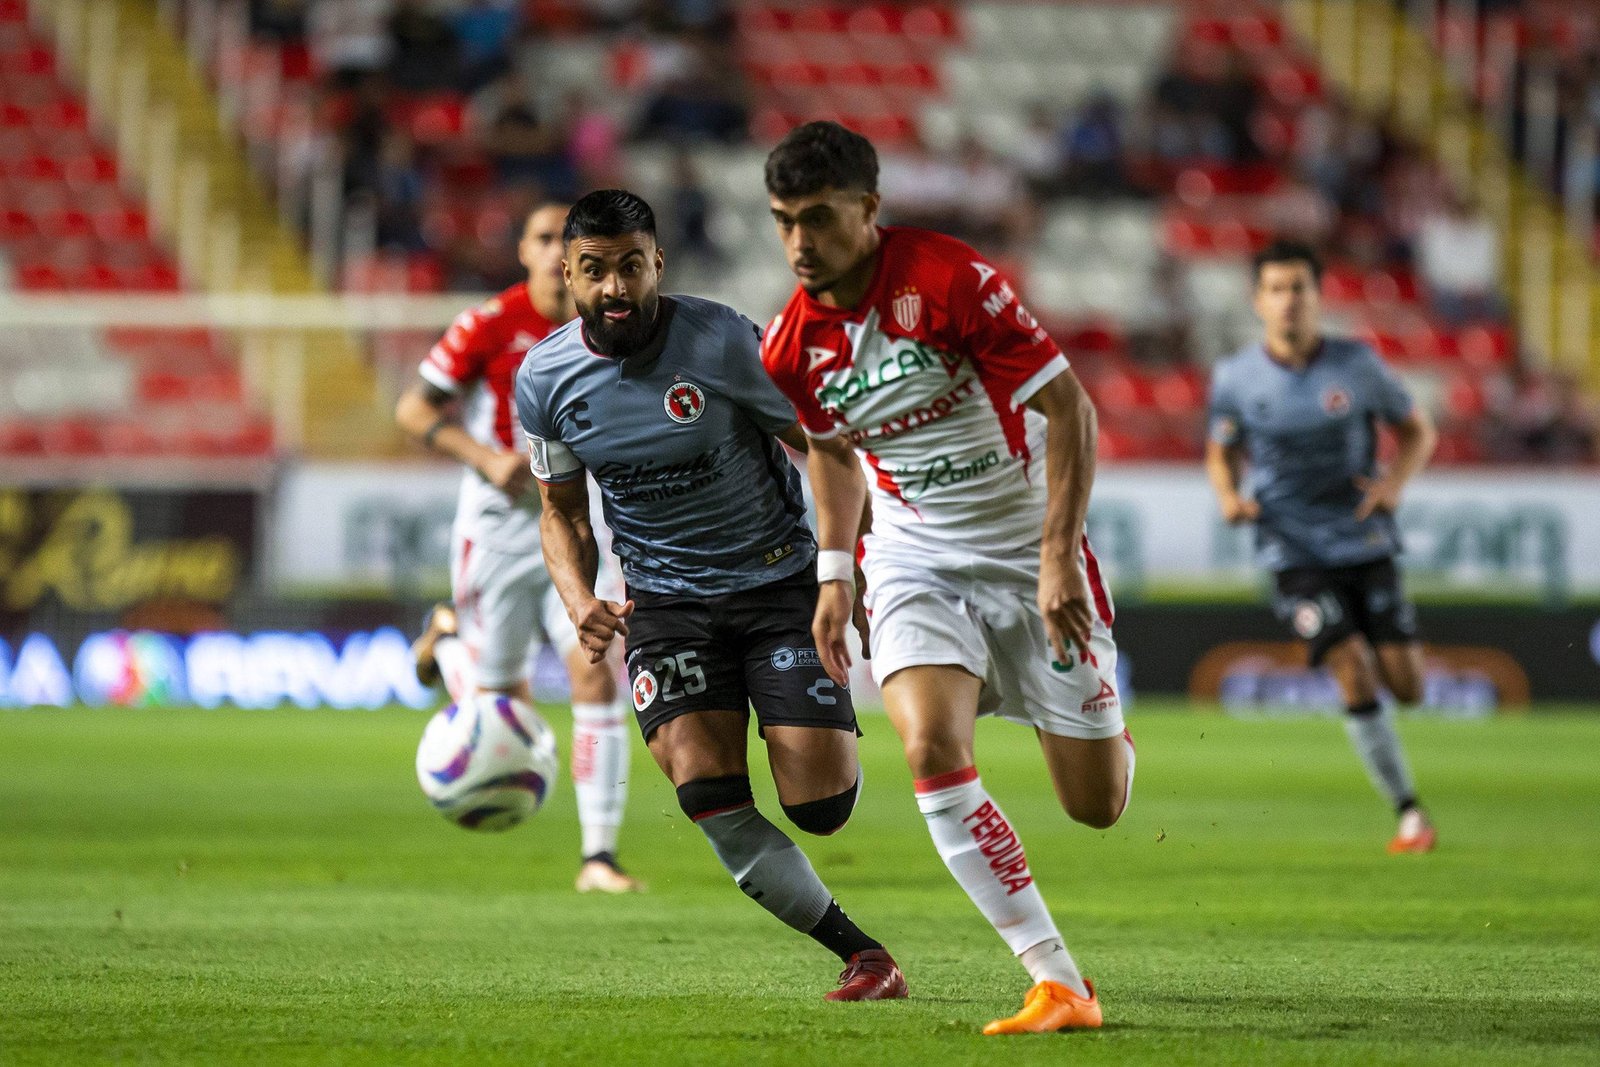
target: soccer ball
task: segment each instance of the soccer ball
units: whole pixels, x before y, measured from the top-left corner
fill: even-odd
[[[425,728],[416,756],[416,771],[423,793],[440,815],[467,829],[501,831],[516,825],[539,810],[555,781],[559,762],[556,740],[549,726],[532,707],[518,699],[495,693],[479,693],[460,705],[452,704],[434,715]]]

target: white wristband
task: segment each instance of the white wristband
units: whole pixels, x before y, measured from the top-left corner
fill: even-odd
[[[817,574],[819,582],[838,581],[848,583],[853,593],[855,585],[855,559],[851,552],[836,550],[820,550],[817,555]]]

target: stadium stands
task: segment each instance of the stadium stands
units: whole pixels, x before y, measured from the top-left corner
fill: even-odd
[[[1245,259],[1273,233],[1296,232],[1330,249],[1325,298],[1336,324],[1375,345],[1432,405],[1444,428],[1441,462],[1539,459],[1538,451],[1514,446],[1516,412],[1573,391],[1525,367],[1502,299],[1451,301],[1421,251],[1434,202],[1454,194],[1428,157],[1375,117],[1354,111],[1268,3],[1015,2],[662,4],[645,20],[626,15],[629,6],[540,1],[498,6],[500,21],[468,25],[444,4],[437,14],[392,16],[388,4],[219,5],[206,33],[187,34],[263,178],[275,186],[284,215],[308,227],[307,242],[336,250],[340,288],[367,293],[490,289],[515,279],[514,222],[536,198],[622,180],[655,201],[674,247],[674,285],[718,296],[761,318],[779,304],[791,282],[769,236],[760,173],[766,146],[798,120],[832,116],[867,132],[883,150],[886,218],[935,225],[979,243],[1012,271],[1029,301],[1062,340],[1101,406],[1106,456],[1185,461],[1198,456],[1205,365],[1252,336]],[[17,146],[0,177],[8,194],[0,231],[16,288],[84,291],[173,290],[181,282],[49,57],[15,0],[4,5],[0,147]],[[209,384],[232,362],[219,337],[185,369],[147,382],[136,352],[105,351],[135,369],[128,395],[237,405]],[[337,215],[318,218],[312,189],[329,179],[340,192]],[[1581,432],[1587,401],[1561,400]],[[1455,237],[1477,224],[1464,200]],[[1492,239],[1483,272],[1494,279]]]

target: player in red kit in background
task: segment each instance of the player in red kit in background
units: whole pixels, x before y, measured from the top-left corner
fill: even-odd
[[[993,713],[1035,729],[1061,804],[1074,820],[1102,829],[1117,822],[1131,793],[1135,759],[1116,686],[1111,602],[1083,531],[1094,468],[1096,425],[1093,407],[1059,350],[992,265],[958,240],[926,230],[878,226],[877,158],[868,140],[829,121],[795,128],[770,154],[765,171],[772,215],[799,288],[766,332],[762,354],[769,374],[795,405],[810,441],[808,468],[817,506],[821,592],[814,623],[816,642],[831,675],[843,685],[850,665],[845,627],[867,609],[871,666],[915,780],[917,800],[939,853],[954,877],[1023,963],[1034,982],[1018,1015],[989,1023],[986,1035],[1098,1027],[1103,1015],[1093,987],[1078,971],[1033,880],[1022,843],[979,779],[973,751],[976,716]],[[855,536],[869,489],[857,454],[873,471],[871,531],[863,541],[864,605],[856,604]]]
[[[582,837],[578,891],[630,892],[642,887],[616,863],[616,844],[627,795],[630,707],[619,703],[613,662],[590,663],[554,589],[544,588],[537,497],[527,459],[515,437],[514,378],[530,348],[576,314],[562,274],[562,231],[567,205],[545,203],[529,213],[518,249],[528,280],[461,314],[419,367],[419,377],[399,399],[395,420],[408,434],[466,466],[452,537],[451,579],[453,604],[437,607],[415,649],[419,676],[427,685],[442,681],[457,704],[480,692],[504,693],[532,701],[526,670],[529,648],[540,629],[562,654],[571,678],[574,728],[571,762]],[[620,596],[622,579],[607,546],[602,546],[602,584]],[[453,413],[459,402],[464,419]]]

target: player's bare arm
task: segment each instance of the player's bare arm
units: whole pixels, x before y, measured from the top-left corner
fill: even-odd
[[[1398,454],[1386,473],[1377,479],[1357,478],[1355,483],[1365,494],[1356,511],[1357,518],[1364,519],[1378,511],[1394,512],[1398,507],[1402,491],[1411,478],[1425,467],[1437,444],[1437,433],[1431,417],[1421,406],[1414,404],[1407,417],[1393,426],[1398,442]]]
[[[1255,500],[1244,497],[1240,491],[1243,462],[1243,450],[1238,444],[1227,445],[1208,439],[1205,452],[1205,467],[1207,475],[1219,503],[1222,516],[1229,525],[1255,521],[1259,516],[1259,505]]]
[[[434,451],[468,465],[494,486],[514,499],[525,493],[531,479],[531,473],[523,457],[513,451],[496,449],[478,441],[466,430],[454,413],[456,396],[419,377],[402,394],[396,406],[395,419],[398,426],[409,435]]]
[[[1091,400],[1070,368],[1048,382],[1026,403],[1047,418],[1046,455],[1047,501],[1042,541],[1038,601],[1048,638],[1060,662],[1069,663],[1068,643],[1076,646],[1080,654],[1087,656],[1094,617],[1092,594],[1078,562],[1095,466],[1097,419]]]
[[[632,600],[621,604],[597,598],[594,589],[598,568],[598,546],[590,520],[587,480],[580,477],[557,483],[539,483],[543,508],[539,522],[547,570],[578,633],[581,646],[590,663],[602,662],[614,638],[628,634],[626,619],[633,611]]]
[[[839,437],[811,441],[807,467],[817,508],[819,552],[845,553],[853,561],[868,492],[865,479],[852,447]],[[852,659],[846,638],[846,627],[855,619],[866,643],[865,616],[857,597],[859,581],[821,580],[812,631],[825,669],[837,684],[847,685]],[[798,424],[780,438],[788,442],[789,433],[803,437]]]

